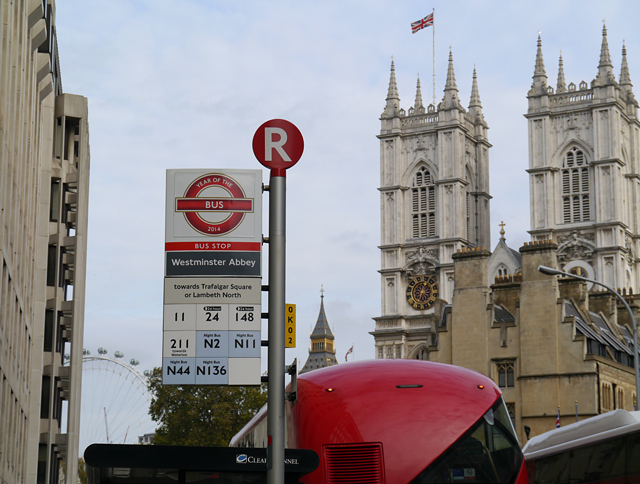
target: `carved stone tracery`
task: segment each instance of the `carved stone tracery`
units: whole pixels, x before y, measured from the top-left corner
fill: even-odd
[[[436,249],[424,247],[419,247],[417,250],[406,252],[406,263],[404,269],[409,277],[412,277],[418,275],[425,275],[434,274],[436,266],[439,264],[439,257],[438,250]]]
[[[578,230],[574,230],[568,235],[558,237],[558,260],[562,263],[568,262],[574,260],[578,260],[591,261],[596,247],[595,242],[595,235],[592,233],[584,233]]]

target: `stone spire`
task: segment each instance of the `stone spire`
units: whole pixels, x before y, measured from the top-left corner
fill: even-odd
[[[473,72],[472,89],[470,99],[469,109],[469,113],[471,120],[474,124],[481,124],[486,125],[484,120],[478,87],[477,80],[477,76],[475,66]]]
[[[386,104],[384,112],[382,113],[382,117],[386,118],[398,116],[400,111],[400,101],[396,82],[395,71],[395,67],[392,59],[391,66],[391,70],[390,79],[387,98],[386,99]]]
[[[630,76],[628,68],[626,47],[623,41],[622,56],[621,68],[620,79],[620,86],[627,85],[632,85],[631,83]]]
[[[547,78],[544,66],[541,44],[541,37],[539,33],[537,44],[537,50],[535,67],[534,71],[532,87],[528,94],[531,96],[542,95],[547,94]]]
[[[476,68],[474,67],[473,73],[472,88],[469,107],[470,109],[473,107],[477,107],[482,108],[481,104],[480,97],[478,89]]]
[[[567,91],[563,65],[563,61],[561,53],[560,54],[559,59],[559,63],[557,83],[556,92],[558,93],[562,93]]]
[[[414,113],[417,114],[421,114],[425,112],[421,91],[421,86],[419,76],[418,77],[417,82],[416,95],[414,109]]]
[[[603,36],[601,48],[600,59],[598,67],[598,73],[595,81],[595,85],[600,86],[615,84],[615,80],[608,47],[606,25],[603,24]]]
[[[450,49],[447,76],[444,92],[444,97],[442,102],[439,107],[443,109],[459,109],[460,111],[464,111],[460,103],[458,96],[458,90],[456,85],[452,53]]]
[[[623,92],[626,94],[628,103],[629,101],[636,105],[638,104],[636,100],[632,91],[632,85],[629,72],[626,54],[626,47],[623,42],[622,55],[621,69],[620,76],[620,86]]]

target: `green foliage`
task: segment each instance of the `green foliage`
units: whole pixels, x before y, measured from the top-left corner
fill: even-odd
[[[83,458],[79,456],[78,463],[78,478],[81,484],[87,484],[87,477],[86,464]]]
[[[162,385],[162,368],[155,368],[149,380],[149,389],[152,395],[150,410],[151,418],[159,424],[153,442],[157,445],[227,446],[230,440],[257,412],[267,401],[266,384],[258,387],[205,386],[182,386]]]

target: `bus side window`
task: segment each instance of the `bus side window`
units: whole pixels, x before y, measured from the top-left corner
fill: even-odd
[[[640,456],[640,433],[635,433],[627,436],[626,461],[626,467],[627,465],[626,474],[628,476],[636,476],[640,475],[640,458],[637,457]]]

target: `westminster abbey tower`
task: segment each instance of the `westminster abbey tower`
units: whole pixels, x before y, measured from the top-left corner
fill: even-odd
[[[489,144],[487,137],[488,126],[483,117],[475,70],[468,111],[461,105],[456,84],[452,56],[450,52],[444,96],[438,107],[431,105],[425,108],[418,79],[414,106],[407,111],[401,108],[393,61],[385,109],[381,116],[380,148],[381,152],[381,243],[382,315],[376,319],[375,337],[378,358],[417,357],[435,337],[435,330],[444,304],[451,301],[454,287],[453,254],[460,249],[490,245]],[[403,340],[401,344],[383,344],[399,338]]]

